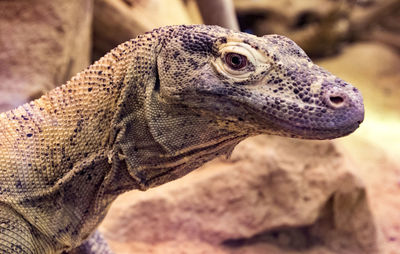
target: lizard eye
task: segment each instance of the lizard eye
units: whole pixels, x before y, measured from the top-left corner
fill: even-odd
[[[214,68],[214,70],[223,76],[228,80],[234,82],[246,81],[250,76],[254,76],[270,68],[268,60],[263,53],[257,50],[250,45],[239,41],[231,41],[226,43],[219,45],[219,53],[215,59],[211,63]],[[263,75],[258,75],[259,78]]]
[[[248,64],[248,60],[246,56],[236,53],[234,53],[230,52],[225,55],[224,59],[227,65],[234,70],[239,70],[247,66]]]

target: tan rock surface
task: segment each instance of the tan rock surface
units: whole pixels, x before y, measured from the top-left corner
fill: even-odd
[[[85,68],[89,63],[92,10],[92,0],[72,0],[68,1],[58,0],[49,1],[43,0],[22,0],[20,1],[0,1],[0,93],[1,97],[0,112],[8,110],[26,102],[39,97],[44,92],[56,86],[65,83],[73,75]]]
[[[243,142],[236,148],[230,161],[216,161],[184,178],[152,190],[146,193],[132,192],[122,196],[112,208],[102,227],[113,248],[119,253],[139,252],[144,253],[194,253],[194,248],[201,253],[263,253],[258,251],[270,249],[274,253],[301,253],[319,253],[323,250],[327,253],[375,253],[377,246],[375,228],[366,198],[365,191],[357,178],[350,174],[342,156],[331,142],[308,142],[297,140],[260,136]]]

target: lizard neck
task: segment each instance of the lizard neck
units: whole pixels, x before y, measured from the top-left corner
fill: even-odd
[[[0,156],[10,161],[8,171],[16,177],[20,173],[28,172],[32,174],[37,174],[39,180],[44,182],[36,184],[38,188],[46,188],[53,185],[82,161],[94,154],[101,154],[109,146],[108,141],[111,125],[120,91],[122,85],[123,69],[117,61],[117,51],[113,51],[84,71],[78,74],[66,84],[51,91],[39,99],[21,106],[13,110],[0,114],[0,134],[6,142],[0,146]]]
[[[66,84],[51,91],[39,99],[16,109],[0,115],[0,158],[2,162],[3,177],[9,181],[0,184],[0,201],[8,204],[21,214],[44,236],[51,236],[54,245],[69,246],[85,238],[101,220],[105,214],[110,203],[124,190],[136,188],[126,168],[126,164],[110,160],[110,155],[113,151],[117,124],[124,124],[120,117],[124,115],[123,109],[128,105],[133,106],[143,104],[145,89],[143,83],[150,74],[147,69],[155,55],[152,51],[158,44],[151,40],[155,36],[148,34],[120,45],[87,69],[74,77]],[[48,204],[53,204],[63,208],[48,207]],[[135,112],[139,107],[130,108]],[[59,230],[68,228],[68,231]],[[58,224],[52,222],[57,220]]]
[[[136,183],[135,187],[144,190],[171,181],[183,176],[217,156],[231,153],[235,145],[248,136],[248,132],[233,131],[222,123],[211,116],[183,105],[171,105],[160,99],[158,90],[153,88],[158,86],[156,77],[151,83],[155,84],[147,90],[145,100],[140,105],[136,105],[134,110],[125,109],[121,115],[121,124],[116,124],[121,127],[116,131],[114,152],[116,152],[113,160],[126,164],[126,168]]]
[[[123,89],[127,58],[122,57],[123,50],[117,48],[64,85],[53,90],[39,99],[7,112],[0,114],[0,158],[2,162],[2,176],[9,181],[0,183],[0,202],[5,203],[18,212],[45,237],[49,235],[55,246],[69,246],[87,236],[104,215],[110,202],[114,199],[116,195],[108,195],[105,187],[112,168],[106,157],[110,147],[109,136],[122,88]],[[73,233],[60,230],[68,227]]]
[[[170,104],[162,100],[160,96],[160,82],[157,57],[163,41],[156,41],[152,35],[148,34],[146,39],[135,42],[145,49],[133,58],[135,59],[126,71],[123,81],[124,85],[117,103],[117,111],[113,120],[108,143],[112,145],[107,158],[115,166],[111,169],[119,174],[130,175],[129,179],[120,179],[112,182],[109,186],[119,186],[118,193],[131,189],[137,188],[144,190],[178,178],[186,174],[219,155],[230,154],[236,144],[248,136],[248,132],[233,131],[226,122],[215,120],[215,116],[211,116],[184,105]]]

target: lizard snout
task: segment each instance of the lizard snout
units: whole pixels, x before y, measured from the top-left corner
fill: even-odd
[[[340,117],[336,116],[338,123],[344,120],[343,124],[348,125],[346,124],[357,126],[364,120],[364,109],[363,100],[361,95],[357,89],[349,85],[347,89],[343,89],[335,88],[327,92],[324,96],[324,100],[327,107],[335,111]]]

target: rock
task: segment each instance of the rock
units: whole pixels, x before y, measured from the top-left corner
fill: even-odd
[[[57,0],[52,1],[38,0],[24,1],[0,1],[0,93],[1,97],[0,112],[11,109],[26,102],[39,97],[46,91],[64,83],[73,75],[82,70],[89,64],[92,11],[92,0],[73,0],[69,1]]]
[[[259,136],[247,140],[237,146],[230,160],[221,160],[215,161],[181,179],[143,193],[135,191],[123,195],[115,202],[101,228],[107,238],[117,253],[130,253],[134,251],[142,253],[263,253],[268,250],[274,253],[378,253],[377,231],[367,201],[364,187],[355,176],[351,174],[343,157],[332,142],[314,142],[263,136]]]
[[[93,28],[94,36],[94,61],[119,44],[158,27],[169,25],[186,24],[190,24],[196,22],[190,16],[187,8],[181,0],[171,0],[167,1],[155,0],[142,1],[134,0],[95,0]]]

